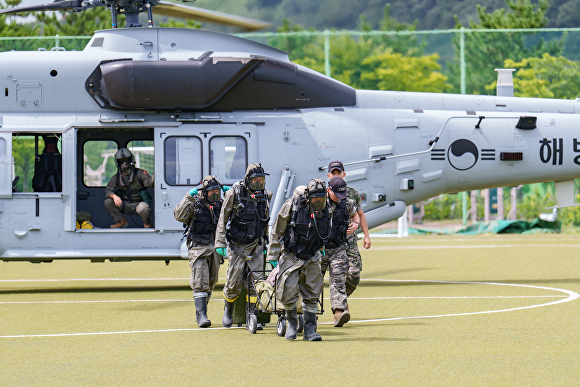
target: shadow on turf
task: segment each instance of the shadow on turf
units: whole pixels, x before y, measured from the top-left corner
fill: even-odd
[[[101,287],[95,286],[71,287],[65,288],[61,287],[55,288],[44,288],[8,289],[0,290],[0,294],[36,294],[59,293],[113,293],[136,292],[148,292],[171,291],[182,291],[184,290],[191,291],[190,285],[170,285],[166,286],[116,286],[112,287],[100,286]],[[214,292],[220,291],[220,293],[224,286],[220,284],[215,287]]]

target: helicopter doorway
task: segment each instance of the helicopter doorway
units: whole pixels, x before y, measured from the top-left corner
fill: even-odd
[[[257,159],[257,138],[255,125],[251,124],[234,125],[230,124],[187,124],[176,128],[155,128],[155,182],[156,190],[155,201],[156,229],[161,230],[182,230],[182,224],[176,221],[173,215],[173,210],[189,190],[193,188],[201,188],[200,183],[206,175],[213,175],[224,185],[230,186],[244,177],[249,160],[254,163]]]
[[[114,223],[111,216],[104,206],[106,186],[117,172],[117,167],[115,163],[115,154],[119,148],[127,148],[133,153],[135,161],[135,167],[147,171],[150,175],[154,175],[154,161],[153,130],[149,128],[116,128],[112,130],[92,129],[77,129],[77,168],[79,172],[77,176],[76,213],[80,226],[84,220],[89,219],[95,229],[115,231],[151,231],[151,229],[144,229],[142,220],[139,215],[124,215],[129,227],[121,229],[111,229],[110,226]],[[149,195],[154,196],[154,188],[147,188]],[[155,220],[152,214],[151,221]],[[149,205],[153,208],[153,202]]]

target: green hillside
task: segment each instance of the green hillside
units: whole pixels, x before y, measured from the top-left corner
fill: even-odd
[[[390,10],[391,16],[400,22],[411,23],[416,19],[419,21],[416,29],[423,30],[455,28],[454,14],[458,16],[459,20],[463,25],[467,25],[470,17],[478,22],[476,4],[484,5],[489,13],[496,9],[508,8],[506,0],[315,0],[196,0],[195,6],[262,19],[273,23],[277,26],[281,25],[283,19],[288,19],[293,23],[299,24],[306,28],[321,30],[328,28],[345,29],[357,29],[360,15],[364,15],[369,23],[376,29],[382,17],[384,8],[387,3],[391,4]],[[575,0],[549,0],[550,6],[547,13],[549,21],[547,27],[576,27],[580,25],[580,8]],[[539,0],[531,0],[536,5]]]

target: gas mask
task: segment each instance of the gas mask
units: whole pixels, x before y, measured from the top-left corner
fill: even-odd
[[[325,209],[326,207],[327,200],[326,196],[322,197],[318,196],[313,196],[309,198],[309,205],[312,210],[317,211],[321,211]]]
[[[212,203],[215,203],[219,201],[220,199],[220,189],[214,189],[207,192],[207,200]]]
[[[263,191],[265,188],[265,176],[269,174],[266,174],[260,163],[253,163],[248,166],[246,170],[246,174],[244,178],[244,183],[247,188],[248,189],[253,192]]]
[[[209,175],[204,178],[202,182],[202,195],[207,201],[211,203],[215,203],[219,201],[221,197],[221,191],[222,187],[218,180],[213,176]]]
[[[264,189],[265,187],[265,176],[254,176],[249,178],[249,188],[253,191],[260,191]]]
[[[305,192],[307,196],[308,202],[309,207],[314,211],[321,211],[325,209],[327,205],[327,195],[325,183],[321,180],[317,179],[312,179],[308,184]]]

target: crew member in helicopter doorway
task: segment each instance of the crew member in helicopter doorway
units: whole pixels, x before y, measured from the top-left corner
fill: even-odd
[[[304,319],[303,340],[312,341],[319,341],[323,339],[316,331],[317,327],[316,314],[318,310],[318,304],[324,281],[321,269],[321,252],[331,233],[331,221],[326,188],[324,181],[317,179],[311,179],[304,192],[285,201],[280,210],[273,225],[267,260],[279,269],[276,285],[276,297],[283,306],[288,324],[285,336],[289,341],[297,339],[298,320],[296,304],[301,296]]]
[[[329,268],[329,285],[330,299],[333,315],[333,322],[335,327],[341,327],[350,320],[350,314],[348,309],[346,289],[346,276],[349,268],[348,259],[346,254],[347,242],[347,235],[355,232],[359,225],[360,220],[353,201],[347,198],[346,190],[347,188],[345,181],[339,177],[331,178],[327,189],[329,198],[329,203],[330,215],[332,222],[330,234],[325,244],[324,254],[321,261],[321,267],[323,276]]]
[[[253,163],[248,166],[243,180],[234,184],[225,195],[216,232],[215,245],[217,253],[229,260],[223,292],[225,300],[224,312],[222,322],[223,327],[231,327],[233,319],[234,302],[240,295],[247,270],[252,271],[263,270],[265,262],[264,255],[268,239],[267,233],[269,218],[269,205],[273,194],[265,189],[265,180],[266,174],[260,163]],[[259,277],[260,273],[253,273],[250,279],[255,280]]]
[[[218,280],[219,269],[223,259],[215,250],[214,244],[215,234],[223,201],[221,197],[221,192],[226,191],[230,188],[222,186],[216,177],[210,175],[205,177],[202,182],[202,186],[199,192],[196,188],[190,189],[174,210],[174,215],[176,220],[183,223],[185,228],[184,237],[186,238],[189,256],[189,264],[191,269],[190,286],[193,291],[196,313],[196,321],[199,327],[204,328],[211,326],[211,322],[207,314],[207,307],[214,288]]]
[[[360,274],[362,270],[362,259],[359,250],[357,240],[358,240],[357,233],[354,232],[347,235],[347,247],[346,252],[348,260],[349,266],[346,278],[346,292],[347,296],[351,295],[357,287],[360,281]],[[363,246],[366,250],[371,247],[371,243],[367,221],[362,207],[362,203],[360,195],[356,189],[347,186],[347,197],[354,201],[356,209],[360,219],[360,227],[364,233]],[[342,161],[331,161],[328,167],[328,178],[338,177],[345,179],[346,173]],[[350,312],[347,303],[346,310]]]
[[[126,148],[120,148],[115,155],[115,161],[118,169],[118,173],[113,175],[106,187],[105,192],[106,199],[104,205],[107,210],[112,216],[114,223],[110,228],[124,228],[128,227],[128,223],[123,214],[132,215],[138,214],[142,218],[143,228],[152,228],[153,226],[150,220],[151,214],[150,204],[152,199],[146,188],[154,187],[154,175],[150,175],[144,170],[135,167],[135,160],[132,153]]]

